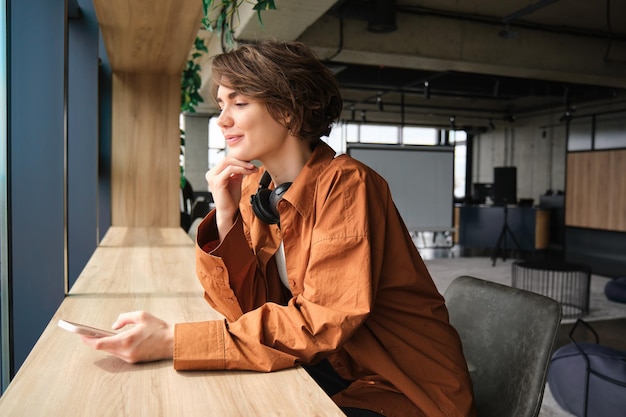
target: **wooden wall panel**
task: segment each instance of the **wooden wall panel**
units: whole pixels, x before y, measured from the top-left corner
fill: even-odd
[[[547,249],[550,243],[550,210],[536,210],[535,227],[535,249]]]
[[[112,226],[132,227],[137,226],[176,227],[180,225],[179,191],[179,147],[180,75],[125,73],[114,73],[113,78],[112,145]]]
[[[566,208],[565,217],[567,226],[581,227],[617,231],[626,231],[626,182],[624,178],[626,174],[626,150],[609,150],[605,151],[598,151],[569,153],[567,163]]]
[[[608,189],[611,193],[611,204],[609,204],[609,229],[612,230],[626,231],[626,150],[610,152],[610,159],[609,163],[611,175],[609,179],[609,184]]]

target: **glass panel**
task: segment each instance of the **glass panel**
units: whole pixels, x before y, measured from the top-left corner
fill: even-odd
[[[213,168],[219,161],[224,158],[226,154],[225,150],[226,146],[225,140],[220,128],[217,124],[217,117],[212,117],[209,119],[208,140],[208,165],[207,165],[209,169]]]
[[[346,142],[355,143],[355,142],[359,142],[360,132],[359,125],[352,123],[348,123],[343,130],[343,138],[344,136]]]
[[[457,130],[455,131],[450,131],[450,143],[454,144],[455,143],[465,143],[467,140],[467,133],[463,130]]]
[[[626,112],[614,113],[605,115],[597,116],[596,121],[595,149],[626,148]]]
[[[437,145],[438,143],[439,130],[434,128],[418,127],[403,127],[402,133],[403,131],[402,139],[404,144],[411,145]]]
[[[394,126],[374,125],[361,125],[360,140],[361,143],[377,143],[394,144],[398,143],[398,127]]]
[[[590,116],[582,119],[573,119],[570,124],[568,143],[568,151],[585,150],[590,150],[592,147],[592,120]]]
[[[209,169],[213,168],[215,165],[225,157],[225,151],[222,149],[209,148],[208,151],[208,163],[207,165]]]
[[[8,265],[7,206],[7,144],[8,140],[7,119],[8,98],[7,93],[7,47],[6,0],[0,0],[0,35],[0,161],[0,342],[0,372],[2,393],[7,388],[9,381],[9,355],[8,296]]]
[[[465,197],[466,167],[467,159],[466,161],[467,145],[467,135],[465,131],[450,131],[450,139],[453,144],[454,142],[454,196],[459,199]]]
[[[217,124],[217,117],[211,117],[209,121],[209,148],[215,148],[224,149],[226,145],[225,144],[224,136],[222,135],[221,130]]]
[[[346,124],[340,123],[335,123],[332,127],[331,134],[327,137],[321,138],[330,146],[334,149],[337,154],[345,153],[345,142],[343,139],[343,135],[342,131]]]

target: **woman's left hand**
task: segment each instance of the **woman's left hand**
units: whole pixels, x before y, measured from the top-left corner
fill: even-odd
[[[129,363],[146,362],[173,358],[174,326],[146,312],[138,311],[120,314],[117,320],[112,326],[115,331],[129,324],[133,324],[136,326],[112,336],[99,338],[81,336],[84,343],[92,348],[104,351]]]

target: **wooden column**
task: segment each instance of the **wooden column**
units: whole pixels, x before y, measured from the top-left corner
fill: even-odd
[[[199,29],[202,15],[202,0],[94,0],[94,5],[113,73],[112,118],[112,226],[140,226],[173,227],[180,225],[179,202],[179,145],[180,87],[181,73]]]

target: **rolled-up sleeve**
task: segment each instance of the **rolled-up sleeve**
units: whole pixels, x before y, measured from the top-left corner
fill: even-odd
[[[207,216],[199,228],[198,241],[196,247],[196,273],[205,291],[205,297],[211,306],[225,316],[229,321],[233,321],[240,317],[243,313],[254,308],[259,301],[257,290],[262,291],[261,299],[265,298],[264,285],[258,285],[262,278],[257,277],[257,261],[244,235],[241,217],[239,217],[222,242],[216,248],[209,252],[204,249],[207,243],[212,241],[215,236],[211,229],[214,222],[214,211]]]
[[[174,366],[175,370],[221,369],[225,368],[224,336],[225,328],[224,321],[212,321],[192,323],[181,323],[175,325]]]

